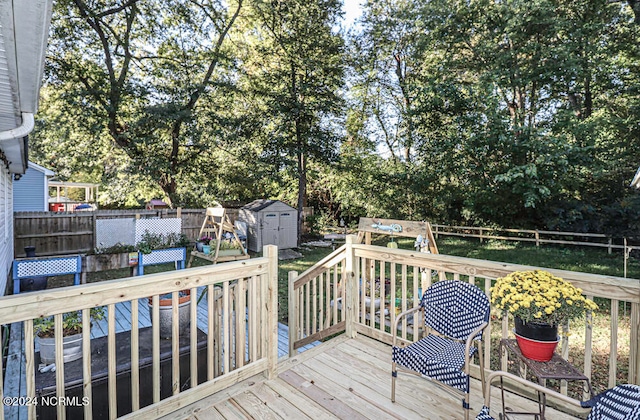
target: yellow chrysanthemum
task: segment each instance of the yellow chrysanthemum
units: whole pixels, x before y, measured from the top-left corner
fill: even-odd
[[[555,324],[561,324],[568,320],[582,315],[588,310],[594,310],[598,308],[593,301],[584,297],[581,290],[575,287],[570,283],[545,271],[537,270],[533,271],[512,272],[508,275],[498,279],[490,290],[492,304],[498,308],[526,320],[535,319],[539,321]]]

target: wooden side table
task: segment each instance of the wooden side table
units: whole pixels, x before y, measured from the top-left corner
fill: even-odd
[[[526,377],[527,368],[537,379],[540,385],[546,386],[546,380],[550,379],[572,381],[583,381],[585,390],[593,397],[593,392],[589,378],[555,352],[550,362],[541,362],[530,359],[523,356],[515,339],[503,339],[500,341],[501,351],[501,355],[513,354],[519,363],[519,370],[518,374],[523,377]],[[538,392],[538,401],[539,409],[538,413],[506,412],[504,397],[504,391],[501,378],[502,406],[505,419],[509,413],[514,415],[527,414],[534,415],[536,418],[545,419],[545,411],[546,397],[544,393]]]

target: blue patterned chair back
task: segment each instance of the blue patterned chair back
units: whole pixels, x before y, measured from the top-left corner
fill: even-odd
[[[587,420],[640,420],[640,385],[624,384],[626,385],[619,385],[600,394],[582,405],[585,407],[593,406]]]
[[[489,300],[483,291],[471,284],[456,280],[443,280],[435,283],[427,289],[421,300],[421,305],[424,309],[425,319],[425,324],[439,333],[452,338],[464,340],[481,324],[489,321],[490,305]],[[480,333],[477,338],[482,338]]]

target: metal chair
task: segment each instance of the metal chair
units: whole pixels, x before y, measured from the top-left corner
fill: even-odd
[[[484,405],[480,413],[476,416],[476,420],[495,420],[490,413],[491,382],[496,378],[506,378],[524,385],[529,389],[553,397],[558,400],[580,408],[592,408],[586,420],[640,420],[640,386],[627,384],[614,387],[584,402],[579,401],[537,384],[507,372],[501,371],[495,371],[488,376],[485,388]],[[505,417],[503,400],[503,412],[498,415],[501,419]]]
[[[464,395],[462,402],[466,420],[469,418],[469,375],[470,363],[474,355],[478,353],[483,386],[484,386],[484,368],[482,350],[482,335],[489,322],[490,304],[486,295],[476,286],[458,280],[445,280],[435,283],[425,291],[419,306],[406,311],[399,315],[392,330],[393,339],[392,358],[392,377],[391,400],[395,403],[395,385],[398,367],[407,372],[424,376],[448,386],[448,389]],[[423,309],[427,336],[405,347],[396,345],[398,325],[400,318]],[[479,342],[477,346],[473,345],[475,341]]]

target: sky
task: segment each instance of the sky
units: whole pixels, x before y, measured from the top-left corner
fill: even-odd
[[[345,14],[344,17],[345,21],[345,25],[348,29],[354,22],[361,14],[361,4],[365,0],[343,0]]]

